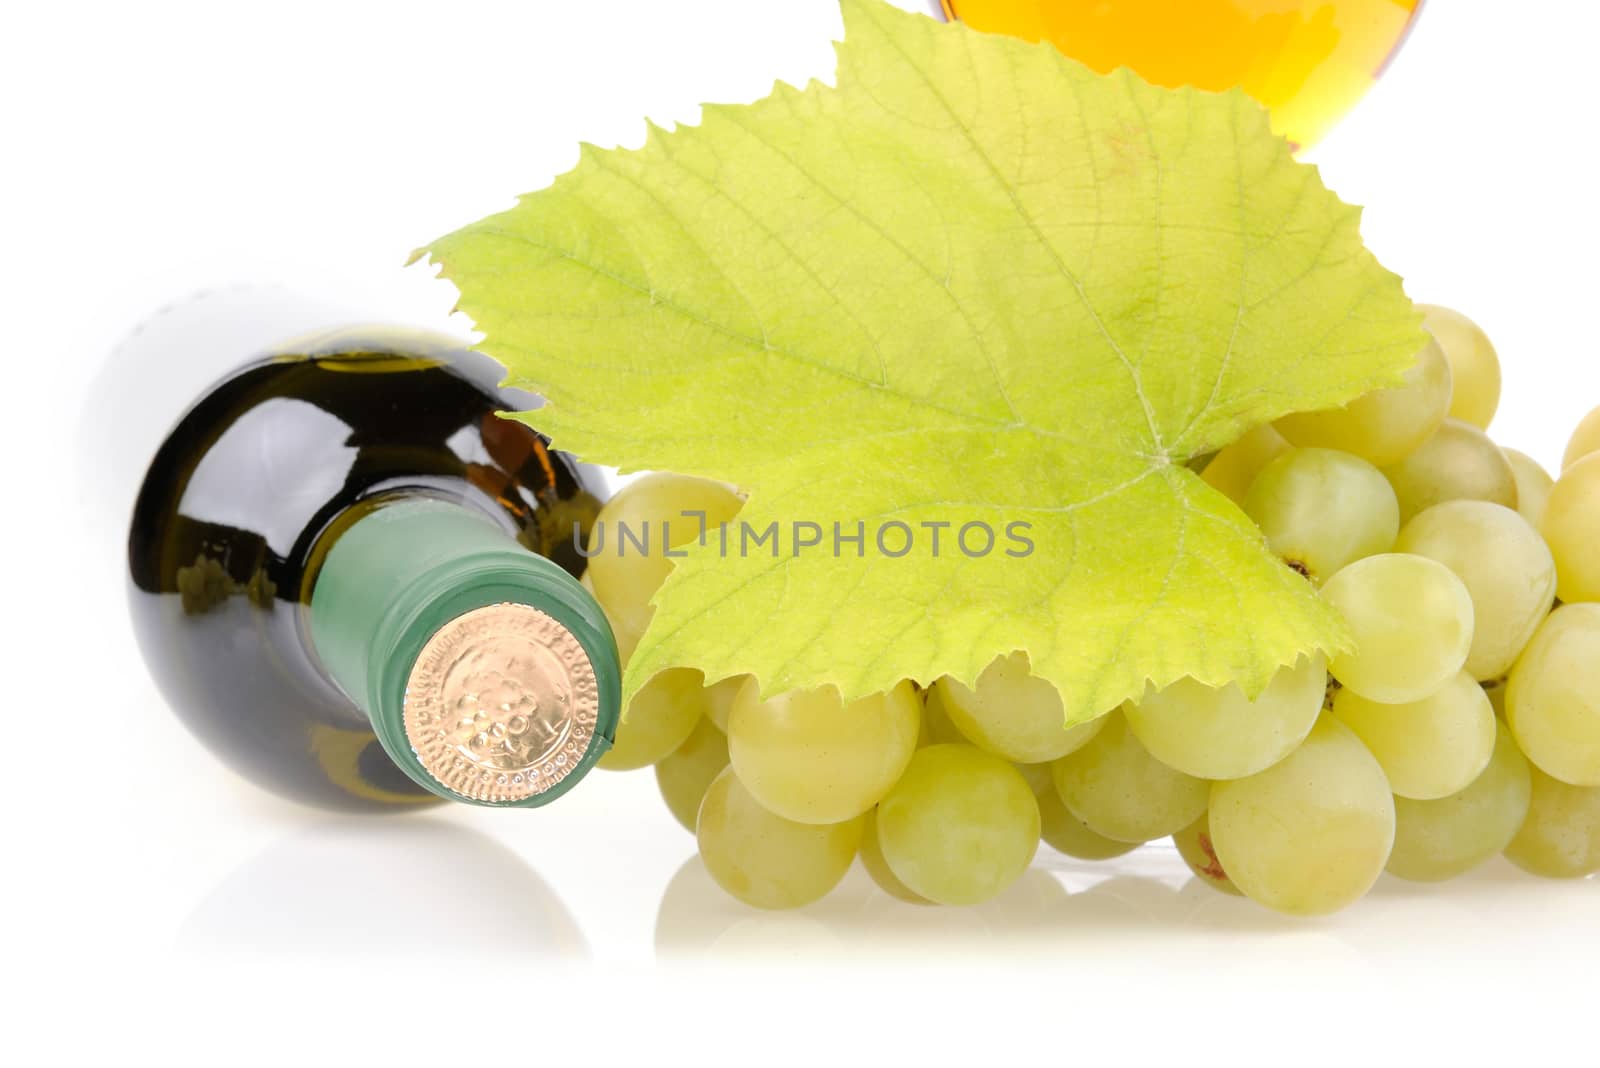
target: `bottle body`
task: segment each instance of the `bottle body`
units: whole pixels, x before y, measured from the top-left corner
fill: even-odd
[[[245,777],[280,795],[342,810],[411,807],[452,794],[397,763],[406,741],[380,738],[373,716],[402,710],[370,701],[361,683],[335,677],[315,634],[314,593],[342,538],[387,528],[390,571],[360,570],[363,554],[345,553],[346,595],[323,599],[323,646],[347,638],[338,662],[371,657],[379,617],[348,611],[353,589],[412,588],[401,580],[408,558],[415,581],[427,552],[448,557],[455,540],[436,544],[416,523],[398,529],[391,517],[425,511],[462,518],[450,526],[464,553],[499,551],[536,600],[551,595],[562,619],[574,614],[604,677],[610,634],[591,630],[574,576],[583,569],[572,529],[585,533],[598,505],[593,478],[528,427],[497,413],[527,406],[527,396],[498,388],[499,366],[453,342],[424,332],[375,329],[335,331],[248,363],[228,375],[188,409],[159,448],[137,497],[128,542],[130,604],[136,633],[153,675],[170,705],[204,744]],[[427,610],[451,591],[415,591],[424,601],[389,607],[390,612]],[[493,588],[494,603],[517,603],[523,587],[514,582]],[[460,613],[486,606],[457,601]]]

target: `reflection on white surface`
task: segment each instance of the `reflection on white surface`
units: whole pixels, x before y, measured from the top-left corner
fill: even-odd
[[[514,955],[587,958],[590,950],[576,922],[559,896],[515,853],[491,837],[459,825],[427,819],[350,818],[317,823],[277,843],[230,874],[198,903],[179,929],[176,941],[180,953],[264,952],[345,957]]]
[[[1600,908],[1600,879],[1556,883],[1529,877],[1500,860],[1449,884],[1410,884],[1385,876],[1366,899],[1336,916],[1306,919],[1278,915],[1242,898],[1225,895],[1193,879],[1173,850],[1158,843],[1107,863],[1082,862],[1047,852],[1005,895],[975,908],[951,909],[902,903],[877,890],[858,865],[824,901],[791,913],[768,913],[745,907],[718,889],[696,857],[686,860],[665,891],[655,926],[656,952],[663,961],[747,954],[822,964],[828,961],[950,956],[967,950],[987,967],[1048,963],[1208,972],[1223,965],[1230,975],[1279,971],[1291,960],[1308,980],[1364,980],[1406,971],[1447,969],[1453,960],[1516,959],[1526,962],[1571,957],[1576,964],[1600,951],[1595,920]],[[1529,924],[1508,924],[1508,906],[1513,903]]]

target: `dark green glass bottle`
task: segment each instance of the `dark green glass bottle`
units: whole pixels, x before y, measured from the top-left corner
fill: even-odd
[[[576,579],[584,564],[577,550],[598,507],[596,479],[524,424],[496,414],[529,406],[532,397],[498,387],[499,365],[447,338],[415,330],[354,327],[295,342],[233,370],[195,402],[159,446],[138,494],[127,541],[131,611],[142,653],[168,702],[200,741],[247,778],[288,798],[340,809],[395,809],[446,799],[501,806],[539,806],[571,788],[610,745],[618,717],[620,667],[612,634],[597,604]]]

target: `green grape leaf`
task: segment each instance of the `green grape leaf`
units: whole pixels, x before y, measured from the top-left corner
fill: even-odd
[[[1021,649],[1060,690],[1072,722],[1184,676],[1259,692],[1277,668],[1304,653],[1345,648],[1344,625],[1303,579],[1269,555],[1256,528],[1184,464],[1287,412],[1335,407],[1374,387],[1396,384],[1425,339],[1402,285],[1362,247],[1358,210],[1342,203],[1270,133],[1265,113],[1244,95],[1156,89],[1125,71],[1099,76],[1049,48],[933,21],[874,0],[845,0],[836,85],[783,86],[752,106],[706,106],[699,127],[652,131],[638,151],[583,150],[578,167],[512,208],[438,240],[428,250],[516,384],[544,394],[549,404],[529,417],[561,447],[590,461],[724,479],[748,496],[737,521],[759,535],[776,522],[780,550],[723,551],[714,534],[676,563],[627,671],[628,693],[666,666],[698,666],[711,680],[749,672],[767,693],[833,683],[848,697],[949,674],[968,682],[996,655]],[[994,531],[992,551],[968,556],[955,536],[972,523]],[[983,547],[982,527],[970,527],[966,549]]]

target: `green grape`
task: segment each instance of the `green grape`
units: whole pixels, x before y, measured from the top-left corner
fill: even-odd
[[[1120,711],[1106,717],[1106,725],[1085,747],[1052,764],[1055,787],[1066,808],[1097,834],[1123,842],[1142,843],[1173,834],[1194,821],[1205,810],[1208,787],[1204,781],[1171,768],[1153,757],[1131,730],[1125,715]]]
[[[940,744],[966,744],[970,741],[952,722],[948,713],[942,688],[936,684],[922,693],[923,708],[921,728],[918,741],[918,747]]]
[[[1138,848],[1142,843],[1117,841],[1098,834],[1066,808],[1052,785],[1047,791],[1035,793],[1040,813],[1042,841],[1064,855],[1084,860],[1097,861],[1110,859],[1124,855]]]
[[[1054,793],[1053,777],[1050,765],[1046,763],[1013,763],[1013,765],[1022,776],[1036,796]]]
[[[1420,699],[1440,688],[1462,669],[1471,646],[1474,628],[1473,604],[1465,585],[1446,566],[1421,556],[1395,553],[1368,557],[1344,568],[1325,583],[1321,595],[1346,618],[1356,649],[1333,658],[1329,672],[1344,686],[1372,700],[1396,703]]]
[[[1426,557],[1447,566],[1465,585],[1474,606],[1474,630],[1465,670],[1477,680],[1491,680],[1504,676],[1553,605],[1556,588],[1555,562],[1545,542],[1521,515],[1501,506],[1479,501],[1454,500],[1432,507],[1409,521],[1395,544],[1396,551]]]
[[[1496,718],[1486,693],[1471,676],[1462,671],[1433,694],[1413,702],[1387,704],[1371,701],[1345,688],[1334,698],[1333,713],[1357,734],[1381,765],[1396,795],[1417,800],[1433,800],[1455,794],[1470,785],[1489,763],[1494,748]]]
[[[1101,728],[1104,717],[1067,728],[1064,707],[1054,684],[1031,674],[1027,654],[1018,652],[994,660],[979,676],[973,689],[946,675],[932,688],[939,693],[942,707],[953,726],[973,744],[1016,763],[1039,763],[1051,761],[1083,747]]]
[[[1505,702],[1506,682],[1502,679],[1482,685],[1498,719],[1504,721],[1506,713]]]
[[[618,632],[634,644],[649,624],[654,608],[648,603],[671,571],[672,559],[666,555],[668,549],[677,550],[701,539],[702,520],[695,512],[705,512],[704,529],[711,531],[737,514],[743,500],[722,483],[665,473],[647,475],[627,484],[600,509],[590,533],[588,573],[595,597]]]
[[[852,863],[863,834],[865,820],[860,817],[829,825],[804,824],[788,820],[765,809],[742,785],[731,767],[724,769],[710,784],[700,807],[696,827],[697,843],[706,869],[719,886],[739,900],[756,907],[772,909],[794,908],[816,901],[838,884]]]
[[[1600,872],[1600,788],[1569,785],[1550,777],[1533,767],[1531,800],[1527,819],[1504,853],[1507,858],[1525,871],[1548,878],[1579,878]]]
[[[1249,898],[1276,910],[1297,915],[1329,914],[1355,902],[1375,884],[1389,858],[1395,831],[1394,800],[1380,765],[1354,734],[1334,717],[1322,717],[1303,745],[1283,761],[1252,777],[1215,783],[1211,790],[1209,814],[1213,846],[1235,886]]]
[[[625,667],[642,636],[642,630],[634,631],[625,627],[607,611],[602,603],[601,608],[610,626],[617,646],[620,664]],[[590,571],[586,569],[580,579],[580,584],[593,596],[594,592],[593,580]]]
[[[1472,425],[1455,419],[1446,419],[1436,432],[1405,458],[1385,468],[1383,472],[1393,487],[1399,503],[1402,523],[1440,502],[1462,499],[1487,501],[1515,510],[1518,504],[1515,473],[1504,453],[1483,431]]]
[[[1498,407],[1502,384],[1501,367],[1494,347],[1483,330],[1461,313],[1441,306],[1422,304],[1417,308],[1424,312],[1424,326],[1438,342],[1451,367],[1453,387],[1449,415],[1486,430]]]
[[[601,604],[602,613],[606,616],[617,645],[620,664],[625,667],[630,660],[644,632],[643,627],[635,627],[623,620],[615,617]]]
[[[1124,854],[1137,847],[1137,843],[1117,842],[1097,835],[1078,819],[1065,809],[1055,789],[1052,765],[1048,763],[1022,764],[1013,763],[1013,766],[1029,785],[1039,806],[1042,839],[1061,852],[1084,859],[1098,860]],[[1052,841],[1053,835],[1072,849]]]
[[[1208,812],[1186,828],[1174,834],[1172,840],[1183,860],[1200,882],[1224,893],[1237,896],[1242,896],[1224,869],[1215,849],[1210,829]]]
[[[1515,478],[1518,513],[1531,525],[1537,528],[1542,518],[1546,502],[1555,480],[1535,460],[1520,451],[1502,447],[1503,452],[1513,472]]]
[[[728,732],[729,720],[733,704],[741,688],[751,676],[745,675],[736,675],[718,682],[707,688],[705,713],[707,717],[725,736]]]
[[[656,674],[642,686],[629,703],[617,727],[614,744],[598,761],[598,767],[615,771],[638,769],[656,763],[685,742],[704,713],[706,689],[702,684],[703,676],[697,669],[671,668]]]
[[[731,763],[752,795],[775,813],[803,823],[830,824],[858,816],[875,806],[900,777],[916,747],[921,720],[921,705],[911,684],[904,681],[891,691],[846,703],[832,685],[808,691],[793,691],[760,701],[757,682],[751,678],[739,690],[728,722]]]
[[[1271,425],[1262,425],[1253,429],[1231,444],[1216,453],[1201,473],[1202,480],[1227,496],[1237,505],[1243,506],[1247,491],[1265,466],[1291,446]]]
[[[1112,840],[1097,834],[1065,808],[1055,788],[1051,764],[1022,764],[1014,765],[1033,791],[1040,810],[1041,836],[1044,842],[1063,854],[1085,860],[1104,860],[1123,855],[1137,848],[1140,843],[1129,843]]]
[[[1531,769],[1505,725],[1497,721],[1494,753],[1486,769],[1464,790],[1444,798],[1424,801],[1396,798],[1396,839],[1387,869],[1392,875],[1412,881],[1435,882],[1457,877],[1502,852],[1518,833],[1530,809]]]
[[[1399,508],[1393,489],[1379,470],[1357,456],[1328,449],[1306,448],[1287,451],[1268,464],[1251,486],[1244,503],[1244,511],[1259,526],[1273,551],[1318,584],[1354,560],[1390,550],[1399,529]]]
[[[1280,669],[1257,699],[1251,702],[1235,683],[1218,690],[1187,677],[1124,708],[1128,724],[1141,743],[1159,761],[1185,774],[1206,779],[1242,778],[1271,766],[1298,746],[1311,729],[1321,711],[1327,684],[1326,664],[1322,656],[1303,657],[1294,665]]]
[[[1597,406],[1584,417],[1575,429],[1564,452],[1562,466],[1564,470],[1583,458],[1600,450],[1600,406]]]
[[[1395,463],[1411,452],[1435,431],[1448,412],[1452,390],[1450,366],[1438,343],[1430,338],[1399,386],[1367,393],[1341,409],[1293,414],[1279,419],[1273,426],[1293,445],[1334,449],[1354,454],[1379,467]]]
[[[876,809],[863,817],[864,827],[858,855],[863,867],[876,885],[886,893],[902,901],[915,904],[933,904],[928,899],[914,892],[896,876],[883,855],[877,828]]]
[[[656,763],[654,770],[660,792],[670,812],[685,828],[694,833],[698,810],[709,785],[729,763],[727,739],[708,719],[702,718],[694,727],[688,738],[676,749]]]
[[[879,847],[891,871],[910,891],[937,903],[953,905],[975,904],[993,897],[1014,883],[1027,869],[1040,841],[1040,814],[1034,795],[1015,767],[971,745],[939,744],[917,750],[904,774],[879,805],[876,818]]]
[[[1561,605],[1542,623],[1510,674],[1506,696],[1507,721],[1523,752],[1544,773],[1571,785],[1600,786],[1600,604]]]
[[[1551,490],[1539,528],[1554,556],[1558,576],[1557,595],[1564,602],[1600,602],[1600,454],[1592,454],[1582,458],[1563,471]]]

